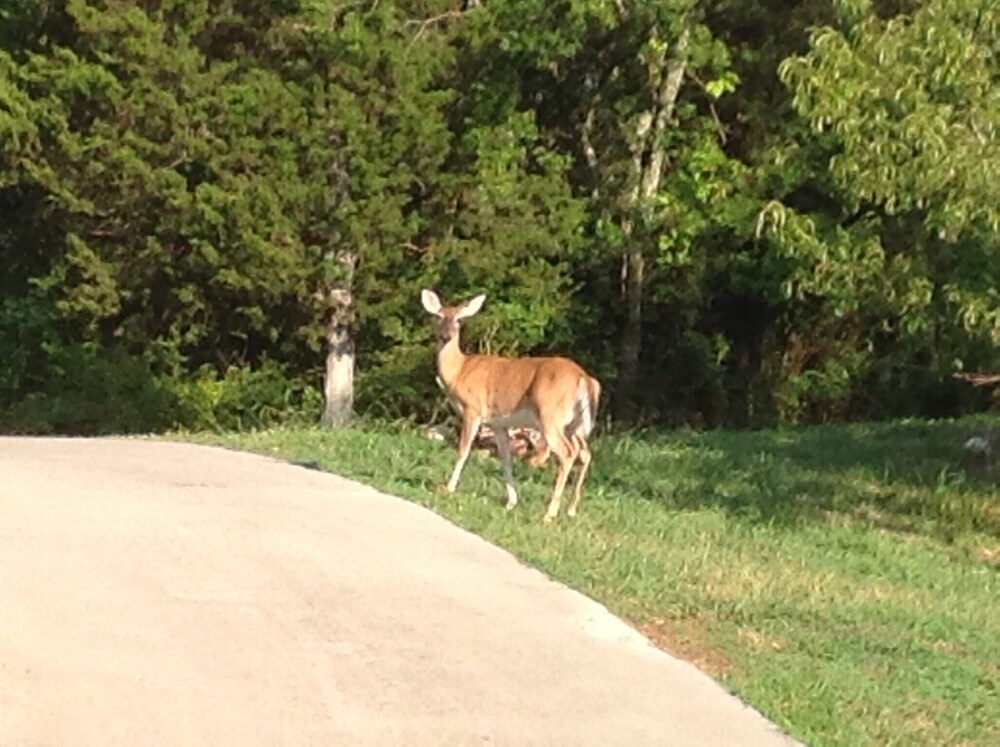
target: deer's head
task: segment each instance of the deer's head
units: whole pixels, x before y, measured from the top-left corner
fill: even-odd
[[[458,340],[460,324],[463,319],[473,316],[481,309],[486,298],[485,294],[481,294],[466,302],[457,306],[443,306],[437,294],[432,290],[424,289],[421,294],[421,298],[424,309],[430,314],[438,318],[437,337],[439,346],[444,346],[454,339]]]

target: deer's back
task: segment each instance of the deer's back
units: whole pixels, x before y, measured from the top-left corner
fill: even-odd
[[[561,357],[509,358],[497,356],[475,355],[466,358],[453,394],[462,404],[478,411],[481,416],[488,419],[522,410],[530,410],[538,408],[571,408],[576,398],[581,378],[590,378],[579,365],[570,359]]]

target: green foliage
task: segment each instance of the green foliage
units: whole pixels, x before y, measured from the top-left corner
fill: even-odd
[[[414,26],[404,7],[384,3],[374,10],[364,6],[345,12],[343,23],[351,30],[348,48],[338,32],[325,41],[357,60],[358,68],[367,71],[364,83],[350,79],[339,63],[334,75],[345,80],[338,111],[351,113],[344,138],[352,146],[345,170],[350,176],[338,226],[361,259],[354,281],[359,315],[359,405],[378,413],[432,412],[437,392],[431,368],[430,326],[418,302],[420,288],[433,285],[447,298],[487,292],[492,315],[470,325],[470,346],[480,338],[484,348],[513,353],[529,351],[546,342],[554,324],[566,321],[568,262],[580,244],[577,230],[582,219],[582,204],[573,198],[565,175],[569,161],[545,143],[532,112],[520,110],[517,97],[496,98],[505,88],[462,78],[464,61],[455,59],[462,47],[451,36],[468,23],[467,53],[494,42],[501,33],[483,13],[470,14],[452,26]],[[384,84],[372,90],[368,74]],[[478,116],[459,116],[471,106]],[[493,69],[492,73],[505,77],[511,70]],[[364,98],[354,91],[363,86]]]
[[[95,435],[114,433],[146,433],[171,429],[217,431],[266,428],[281,425],[312,423],[318,419],[322,404],[317,388],[288,375],[282,366],[266,360],[259,367],[233,366],[221,374],[207,365],[185,378],[156,374],[147,359],[130,355],[120,347],[102,348],[62,345],[48,345],[38,354],[46,362],[43,379],[14,379],[37,368],[24,365],[9,369],[0,384],[5,406],[0,421],[0,429],[14,433]]]
[[[178,403],[177,421],[186,429],[197,431],[218,431],[251,430],[295,423],[312,423],[318,420],[322,404],[317,389],[292,380],[280,365],[266,360],[257,370],[244,366],[232,366],[220,377],[212,367],[205,366],[188,379],[171,383],[171,390]]]
[[[925,4],[911,14],[877,16],[863,3],[847,7],[843,30],[821,25],[812,32],[810,52],[784,60],[778,71],[792,90],[794,107],[813,125],[817,155],[827,160],[822,184],[826,205],[821,209],[798,198],[770,204],[761,212],[757,236],[767,238],[792,267],[782,287],[789,298],[820,303],[823,314],[840,322],[821,324],[837,334],[833,359],[810,363],[806,382],[821,370],[836,371],[836,380],[850,385],[842,393],[869,410],[876,397],[891,411],[929,407],[923,394],[935,389],[938,402],[956,402],[962,394],[941,384],[951,370],[968,366],[994,368],[1000,332],[1000,262],[994,173],[998,166],[995,72],[996,12],[989,3],[941,1]],[[909,404],[904,406],[890,382],[907,386]],[[790,392],[799,392],[801,382],[789,380]],[[916,366],[924,366],[923,377],[911,374]]]
[[[920,209],[928,228],[952,239],[977,228],[1000,231],[1000,213],[995,175],[1000,167],[1000,152],[994,136],[1000,124],[1000,90],[996,85],[997,62],[995,44],[1000,31],[1000,14],[990,0],[931,0],[914,13],[886,19],[870,15],[851,27],[849,36],[829,27],[813,31],[809,55],[788,59],[780,70],[795,91],[795,106],[819,130],[831,129],[842,149],[831,161],[831,174],[853,199],[880,204],[890,215]]]
[[[27,387],[15,389],[20,396],[4,410],[0,420],[0,428],[13,433],[92,435],[118,433],[144,433],[176,426],[177,400],[173,393],[153,375],[147,362],[129,355],[119,348],[100,349],[87,345],[74,346],[64,344],[50,349],[43,359],[46,363],[44,378],[25,395]]]
[[[986,398],[950,380],[953,370],[1000,367],[997,159],[996,11],[982,0],[937,0],[921,5],[817,0],[635,3],[594,0],[487,2],[463,13],[444,0],[364,3],[134,2],[26,0],[0,8],[0,352],[0,404],[24,406],[59,400],[62,383],[46,371],[54,360],[98,367],[104,350],[138,363],[184,409],[115,421],[121,424],[196,422],[212,427],[258,421],[251,403],[216,406],[212,387],[252,372],[268,382],[258,393],[271,407],[286,385],[292,410],[318,382],[330,290],[352,273],[359,408],[373,413],[433,417],[443,404],[433,379],[431,331],[417,298],[426,285],[455,300],[485,291],[489,305],[468,325],[467,347],[507,354],[569,352],[599,374],[613,400],[626,313],[622,299],[621,256],[635,251],[647,259],[637,396],[645,419],[716,426],[975,410]],[[651,199],[635,200],[637,130],[656,117],[665,64],[684,63],[675,107],[638,163],[663,155],[663,177]]]

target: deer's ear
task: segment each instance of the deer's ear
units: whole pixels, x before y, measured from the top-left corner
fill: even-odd
[[[425,288],[421,293],[421,299],[424,309],[430,314],[437,316],[441,316],[442,305],[440,299],[434,291]]]
[[[470,317],[479,312],[483,305],[486,298],[485,294],[480,294],[463,305],[456,315],[455,319],[462,319]]]

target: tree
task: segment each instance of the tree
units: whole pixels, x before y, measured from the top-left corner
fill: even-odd
[[[789,289],[799,297],[818,296],[828,300],[830,314],[843,319],[866,319],[863,329],[882,331],[859,338],[873,352],[890,344],[895,365],[908,365],[915,355],[924,360],[931,377],[943,383],[953,365],[991,365],[1000,336],[1000,268],[997,170],[1000,165],[996,42],[999,16],[991,3],[968,0],[935,0],[912,12],[882,17],[867,3],[842,3],[845,10],[841,27],[821,26],[812,33],[810,52],[785,61],[780,72],[794,93],[795,108],[809,121],[828,156],[828,186],[841,208],[821,221],[795,210],[773,207],[762,214],[762,225],[797,268],[789,280]]]
[[[77,348],[92,356],[111,348],[145,359],[152,376],[182,377],[207,365],[219,370],[269,359],[294,363],[317,338],[312,294],[321,252],[312,241],[326,204],[326,165],[315,162],[324,144],[323,121],[314,115],[311,81],[295,82],[263,64],[247,64],[245,40],[276,32],[288,18],[256,16],[251,24],[234,3],[209,16],[205,2],[150,11],[70,2],[64,8],[74,30],[39,51],[26,50],[13,75],[18,89],[28,94],[34,108],[37,147],[22,160],[18,189],[41,192],[53,240],[48,255],[22,276],[34,293],[52,306],[60,341],[39,352],[37,363]],[[25,232],[5,245],[10,253],[33,241]]]
[[[486,347],[509,353],[528,349],[545,339],[545,330],[565,309],[567,262],[578,245],[582,206],[570,193],[565,174],[569,162],[545,143],[531,111],[522,108],[508,77],[518,72],[513,60],[499,53],[483,63],[484,49],[494,53],[504,33],[488,5],[458,13],[449,4],[399,3],[356,6],[343,11],[333,29],[322,32],[329,47],[329,78],[338,95],[336,110],[342,126],[347,190],[333,217],[333,233],[358,253],[352,291],[357,303],[356,337],[361,365],[361,405],[384,412],[404,412],[421,399],[428,415],[436,398],[428,326],[418,306],[419,288],[433,285],[449,295],[486,291],[490,306],[489,321],[471,325]]]
[[[573,180],[579,195],[588,200],[591,242],[603,248],[589,260],[621,283],[618,299],[603,297],[611,288],[601,288],[602,302],[610,309],[620,309],[611,337],[619,342],[615,350],[613,399],[616,418],[625,420],[634,415],[643,336],[649,332],[642,313],[649,289],[650,273],[673,248],[690,206],[684,201],[666,199],[663,179],[717,131],[703,128],[711,113],[704,102],[731,89],[735,81],[727,71],[727,56],[703,23],[703,4],[681,0],[669,4],[579,2],[564,4],[558,26],[550,20],[548,26],[565,32],[553,38],[540,33],[519,35],[518,40],[538,40],[529,52],[540,57],[523,95],[538,108],[540,120],[564,150],[574,155]],[[694,79],[700,84],[684,99],[684,86]],[[521,11],[530,24],[543,11]]]

